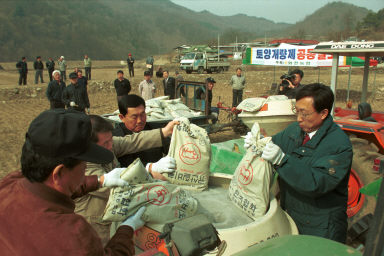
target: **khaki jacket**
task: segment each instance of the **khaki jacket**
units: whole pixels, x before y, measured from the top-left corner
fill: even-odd
[[[156,130],[144,131],[123,137],[113,137],[113,148],[114,158],[112,162],[108,164],[97,164],[88,162],[86,168],[85,175],[96,175],[101,176],[120,166],[117,158],[124,155],[162,146],[162,135],[160,129],[154,129]],[[98,233],[104,244],[109,240],[109,229],[110,223],[103,223],[101,219],[109,197],[110,188],[101,188],[75,200],[76,206],[75,213],[79,214],[86,218]]]

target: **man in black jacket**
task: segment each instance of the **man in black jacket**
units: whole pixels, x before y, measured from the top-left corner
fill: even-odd
[[[46,68],[47,68],[50,80],[51,82],[53,79],[53,74],[52,74],[55,68],[55,63],[51,57],[49,57],[49,59],[46,63]]]
[[[117,94],[117,100],[119,100],[122,96],[127,95],[128,95],[131,90],[131,88],[130,83],[128,79],[124,78],[124,73],[122,70],[118,70],[117,73],[117,78],[114,82],[114,86]]]
[[[86,91],[87,89],[88,81],[87,77],[83,76],[82,74],[82,70],[78,69],[76,73],[77,73],[78,79],[78,84],[85,87]]]
[[[26,57],[22,57],[21,61],[19,61],[16,65],[17,70],[18,68],[19,74],[19,80],[18,84],[21,85],[23,82],[23,85],[27,85],[27,76],[28,70]]]
[[[118,102],[119,110],[120,112],[119,117],[122,122],[118,124],[115,128],[113,132],[113,136],[121,137],[146,130],[152,130],[153,128],[146,122],[145,103],[144,99],[137,95],[132,94],[122,96]],[[145,167],[149,163],[153,163],[159,161],[165,155],[168,153],[170,142],[170,138],[163,138],[163,146],[158,148],[154,148],[147,150],[122,156],[118,158],[122,168],[130,165],[136,158],[140,158]]]
[[[164,70],[166,71],[163,71],[163,75],[164,81],[163,79],[164,95],[171,97],[170,98],[170,99],[174,99],[175,97],[175,90],[176,82],[174,78],[173,77],[169,77],[169,73],[168,70]]]
[[[44,66],[40,56],[37,56],[35,62],[34,61],[35,77],[35,84],[38,84],[38,78],[40,77],[41,84],[42,83],[44,83],[43,78],[43,72]]]
[[[129,73],[130,77],[134,77],[134,60],[135,62],[134,58],[133,58],[131,53],[129,53],[128,56],[127,63],[129,71]]]
[[[86,108],[89,115],[90,111],[90,109],[89,111],[90,105],[88,95],[86,90],[85,87],[78,84],[78,78],[77,74],[73,72],[69,76],[71,83],[71,84],[66,87],[63,93],[63,100],[67,107],[67,109],[73,109],[84,113]]]
[[[60,108],[65,108],[65,104],[63,101],[63,93],[66,87],[65,83],[61,80],[61,74],[59,70],[56,70],[52,72],[53,74],[54,80],[49,83],[46,91],[46,95],[48,99],[50,102],[50,107],[51,109]]]

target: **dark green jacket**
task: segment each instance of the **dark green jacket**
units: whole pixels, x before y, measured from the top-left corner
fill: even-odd
[[[296,122],[292,124],[283,131],[277,134],[272,137],[274,143],[278,145],[286,155],[279,166],[276,169],[280,177],[281,205],[295,221],[301,234],[314,235],[327,238],[341,242],[345,242],[347,227],[347,215],[346,215],[348,192],[348,180],[353,156],[351,143],[347,135],[334,123],[332,118],[328,116],[323,123],[312,139],[302,146],[302,142],[304,137],[304,133]]]

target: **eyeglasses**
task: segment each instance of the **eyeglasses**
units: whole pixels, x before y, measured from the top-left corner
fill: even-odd
[[[310,113],[304,113],[300,111],[297,111],[296,106],[294,105],[292,105],[292,111],[296,116],[300,116],[304,119],[305,119],[311,115],[317,111],[314,111]]]

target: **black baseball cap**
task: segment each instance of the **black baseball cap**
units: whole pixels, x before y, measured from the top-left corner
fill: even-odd
[[[206,79],[206,82],[209,83],[216,83],[216,81],[211,77],[210,77]]]
[[[57,158],[72,158],[99,164],[106,164],[112,162],[114,157],[112,152],[92,142],[91,141],[91,136],[92,126],[89,116],[83,113],[73,110],[55,109],[42,112],[41,114],[32,121],[27,132],[26,137],[31,143],[33,148],[37,153],[48,157]]]
[[[71,79],[75,79],[78,78],[77,74],[74,72],[73,72],[69,74],[69,78]]]
[[[151,72],[147,70],[145,71],[144,72],[144,76],[151,76]]]

